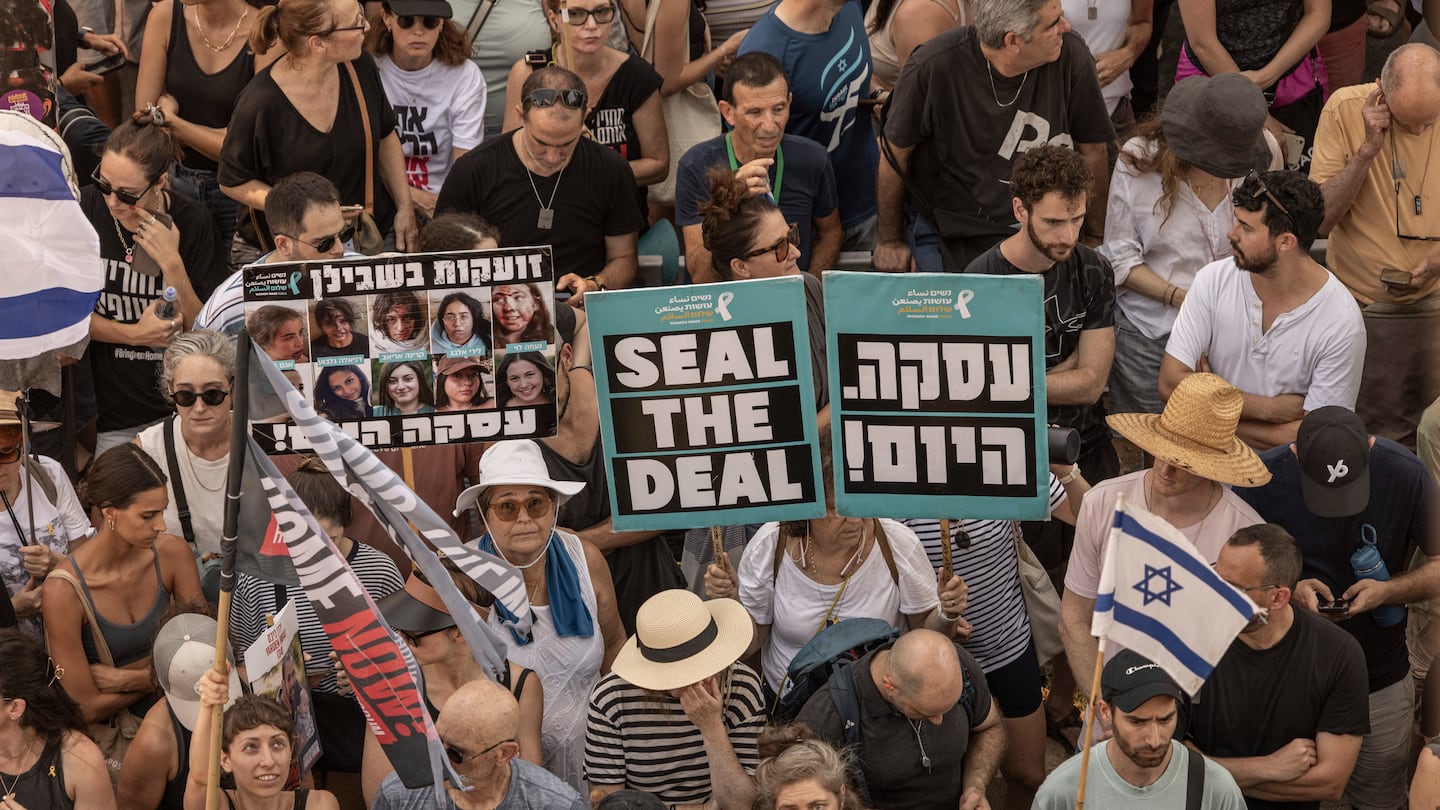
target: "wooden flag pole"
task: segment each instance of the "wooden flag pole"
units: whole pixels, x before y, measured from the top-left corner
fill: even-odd
[[[235,584],[235,564],[241,492],[247,453],[249,377],[251,342],[247,331],[242,328],[236,340],[236,372],[232,388],[232,425],[227,473],[226,501],[221,544],[221,569],[214,662],[214,668],[224,674],[226,670],[231,595]],[[223,726],[223,706],[215,706],[213,710],[211,730],[205,805],[206,810],[218,810],[220,795],[220,758]]]
[[[941,554],[942,558],[941,577],[942,588],[953,577],[953,545],[951,533],[951,519],[940,519]]]
[[[1085,793],[1089,759],[1094,730],[1093,725],[1095,719],[1094,702],[1099,692],[1107,639],[1101,636],[1098,641],[1096,659],[1090,693],[1090,700],[1086,707],[1083,739],[1081,756],[1082,760],[1077,791],[1076,810],[1084,810]]]

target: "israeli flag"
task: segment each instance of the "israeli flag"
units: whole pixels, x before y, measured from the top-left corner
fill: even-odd
[[[1159,664],[1190,696],[1195,694],[1242,629],[1259,610],[1246,594],[1222,580],[1212,567],[1180,531],[1121,495],[1116,505],[1092,621],[1092,635],[1120,643]]]
[[[89,336],[89,319],[106,279],[97,234],[81,210],[69,174],[69,155],[58,136],[31,117],[10,111],[0,111],[0,244],[4,245],[5,261],[0,266],[0,360],[22,360],[79,343]]]

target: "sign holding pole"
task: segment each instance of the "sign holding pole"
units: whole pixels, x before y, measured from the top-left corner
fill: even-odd
[[[586,299],[600,407],[603,445],[610,474],[613,524],[616,531],[694,528],[818,517],[824,514],[803,279],[791,277],[684,287],[591,293]]]
[[[827,344],[834,446],[836,506],[841,515],[951,518],[958,514],[973,518],[1040,519],[1047,513],[1044,348],[1043,281],[1040,277],[826,272],[824,282]]]

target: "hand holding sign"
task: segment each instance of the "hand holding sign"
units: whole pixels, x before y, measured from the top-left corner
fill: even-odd
[[[726,554],[722,554],[717,557],[715,562],[708,566],[705,577],[706,598],[711,599],[727,598],[738,599],[738,591],[735,571]]]

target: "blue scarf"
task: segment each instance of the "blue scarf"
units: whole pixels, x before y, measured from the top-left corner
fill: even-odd
[[[563,544],[552,529],[547,546],[545,573],[551,619],[558,636],[589,638],[595,634],[594,620],[582,597],[576,566],[567,553]],[[494,554],[499,553],[491,535],[487,533],[478,540],[478,549]],[[507,624],[516,617],[507,615],[508,611],[497,601],[494,607]],[[511,630],[512,636],[520,646],[528,645],[533,639],[519,636]]]

